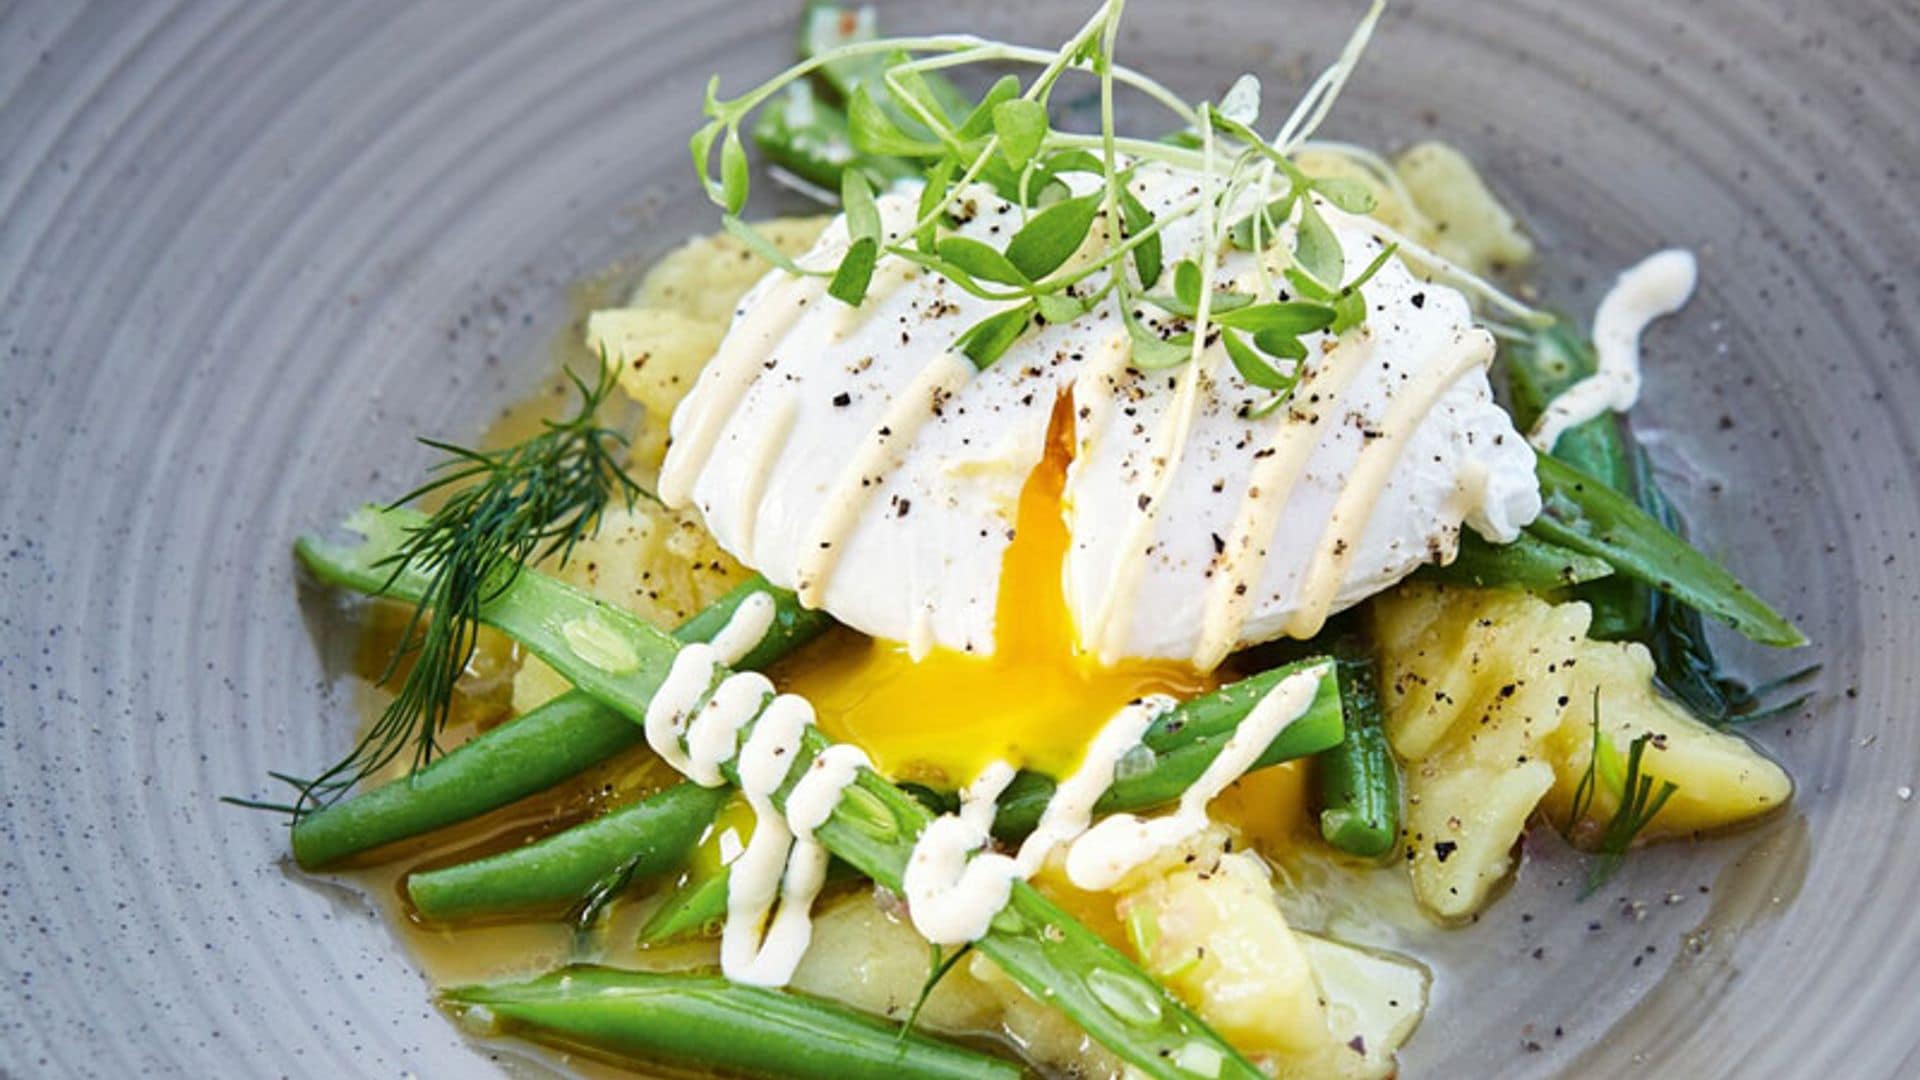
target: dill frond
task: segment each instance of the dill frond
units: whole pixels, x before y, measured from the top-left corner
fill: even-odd
[[[388,706],[348,755],[312,779],[277,777],[297,788],[298,798],[283,809],[296,818],[337,801],[359,782],[410,750],[413,771],[425,766],[438,751],[437,737],[450,717],[455,686],[475,651],[483,606],[506,589],[529,563],[557,556],[563,566],[578,543],[593,534],[606,507],[617,498],[628,506],[645,493],[619,462],[627,441],[621,433],[598,424],[597,412],[615,386],[614,371],[603,364],[598,381],[591,385],[572,372],[566,373],[581,398],[575,415],[563,421],[547,421],[543,431],[519,443],[488,452],[424,438],[420,441],[448,455],[432,469],[431,478],[390,505],[397,507],[436,492],[451,492],[442,506],[414,528],[399,551],[385,559],[395,579],[406,570],[429,574],[430,586],[415,608],[380,681],[391,682],[409,657],[413,662]]]

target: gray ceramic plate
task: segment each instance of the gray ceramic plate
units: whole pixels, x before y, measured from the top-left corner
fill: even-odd
[[[712,221],[690,178],[683,145],[706,73],[767,74],[787,55],[796,3],[95,3],[17,0],[0,9],[0,737],[0,1075],[432,1076],[485,1072],[494,1050],[462,1041],[362,899],[291,875],[275,824],[214,800],[256,788],[267,768],[314,765],[342,747],[353,721],[333,660],[296,591],[288,544],[371,494],[396,492],[420,464],[414,432],[468,436],[537,380],[549,342],[567,329],[569,283],[620,261],[647,258]],[[1394,11],[1330,131],[1391,146],[1438,133],[1467,147],[1531,223],[1548,255],[1547,296],[1586,311],[1613,269],[1666,242],[1702,251],[1703,293],[1652,339],[1652,390],[1642,412],[1706,542],[1801,621],[1826,665],[1812,706],[1763,733],[1802,785],[1793,814],[1752,833],[1637,859],[1609,895],[1576,906],[1551,853],[1536,852],[1510,899],[1446,947],[1456,964],[1406,1062],[1410,1076],[1909,1076],[1920,1074],[1919,927],[1908,914],[1920,889],[1920,726],[1920,497],[1916,291],[1920,15],[1909,1],[1420,2]],[[1123,50],[1191,95],[1216,94],[1242,69],[1288,89],[1326,60],[1357,13],[1352,3],[1136,1]],[[1045,42],[1066,32],[1081,3],[889,5],[897,29],[973,27]],[[1802,662],[1735,652],[1758,675]]]

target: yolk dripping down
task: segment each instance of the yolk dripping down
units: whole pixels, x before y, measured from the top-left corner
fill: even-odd
[[[1004,555],[996,608],[996,648],[990,657],[940,650],[915,663],[904,645],[846,634],[832,635],[775,674],[783,689],[805,696],[815,707],[821,729],[832,738],[861,746],[887,776],[959,786],[997,759],[1060,777],[1077,766],[1087,744],[1116,711],[1143,694],[1164,693],[1183,699],[1214,688],[1217,681],[1181,662],[1139,660],[1103,667],[1079,648],[1077,631],[1064,599],[1062,572],[1070,538],[1063,510],[1063,494],[1074,441],[1071,400],[1062,396],[1052,412],[1044,457],[1025,482],[1017,508],[1014,538]]]

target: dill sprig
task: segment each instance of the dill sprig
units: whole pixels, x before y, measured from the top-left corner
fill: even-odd
[[[413,771],[425,766],[438,751],[437,738],[451,715],[455,686],[475,652],[483,606],[511,585],[527,564],[556,556],[564,566],[576,545],[595,531],[603,511],[618,497],[629,507],[645,492],[625,471],[619,459],[627,444],[624,435],[597,422],[597,412],[615,386],[615,369],[603,364],[601,377],[592,386],[570,371],[566,375],[581,396],[572,418],[545,422],[543,430],[523,441],[495,450],[476,450],[433,439],[419,440],[449,456],[431,468],[432,478],[391,504],[394,508],[435,493],[450,492],[442,506],[413,528],[399,550],[382,561],[396,579],[408,569],[430,575],[430,585],[413,611],[380,681],[389,682],[411,661],[392,701],[349,754],[310,780],[272,774],[297,789],[299,797],[290,805],[246,803],[287,812],[296,818],[337,801],[355,785],[410,750]]]
[[[1650,731],[1633,738],[1622,765],[1617,750],[1601,729],[1600,690],[1596,686],[1593,697],[1591,754],[1586,769],[1575,789],[1570,806],[1570,823],[1579,823],[1591,809],[1605,771],[1617,771],[1621,777],[1617,793],[1619,802],[1593,850],[1595,857],[1580,895],[1582,899],[1593,894],[1616,873],[1639,834],[1649,825],[1679,787],[1673,781],[1658,781],[1642,769],[1643,752],[1654,737]]]

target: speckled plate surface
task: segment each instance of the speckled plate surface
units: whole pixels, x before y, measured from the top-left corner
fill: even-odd
[[[567,328],[567,285],[614,263],[647,258],[712,221],[687,170],[683,141],[710,70],[737,84],[775,69],[790,47],[796,3],[203,3],[16,0],[0,10],[0,737],[0,1076],[430,1076],[485,1074],[499,1051],[468,1042],[428,1006],[426,988],[361,897],[293,875],[275,823],[214,801],[257,789],[267,768],[312,766],[339,750],[353,724],[332,642],[295,586],[289,543],[414,475],[418,431],[466,438],[539,379],[549,343]],[[1685,314],[1654,332],[1643,417],[1705,542],[1801,622],[1826,665],[1813,704],[1761,736],[1800,780],[1793,812],[1755,831],[1637,858],[1607,894],[1577,906],[1551,845],[1536,845],[1510,899],[1428,953],[1451,967],[1406,1064],[1408,1076],[1920,1076],[1920,924],[1909,914],[1920,887],[1920,723],[1919,218],[1911,196],[1920,180],[1920,13],[1909,0],[1423,1],[1391,12],[1329,133],[1393,146],[1437,133],[1467,147],[1540,238],[1550,300],[1588,311],[1612,270],[1667,242],[1701,250],[1704,288]],[[1191,95],[1216,94],[1242,69],[1292,90],[1333,51],[1357,11],[1351,3],[1136,1],[1122,49]],[[1046,42],[1066,32],[1082,4],[888,4],[886,22],[902,30],[970,27]],[[1733,648],[1756,676],[1805,662]]]

